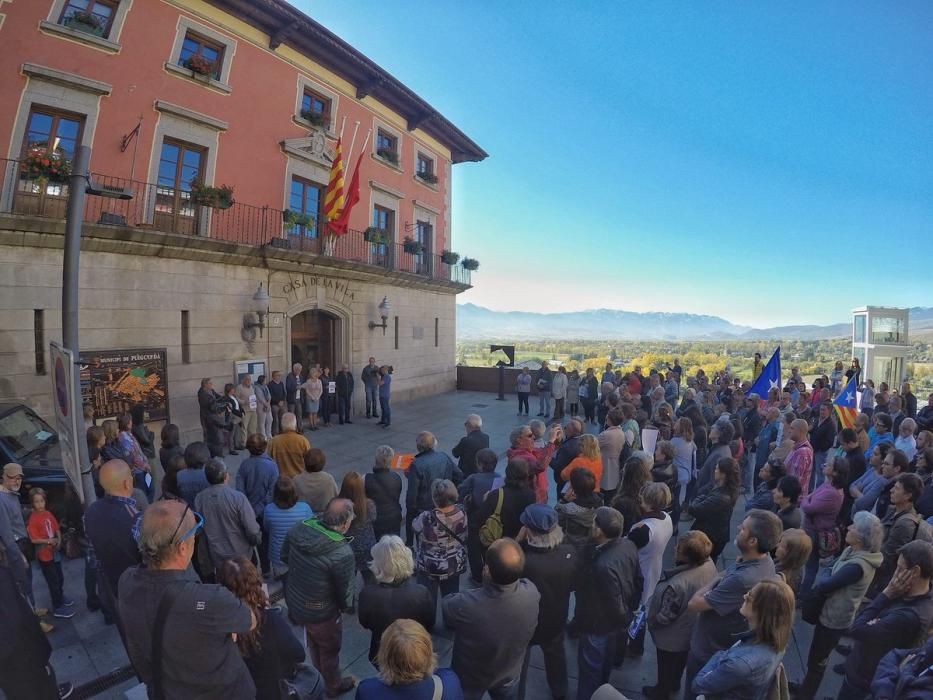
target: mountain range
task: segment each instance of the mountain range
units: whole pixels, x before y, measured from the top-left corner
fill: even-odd
[[[766,328],[756,328],[734,324],[718,316],[673,312],[636,312],[612,309],[597,309],[558,313],[544,313],[517,311],[496,311],[470,303],[457,305],[457,333],[460,340],[476,340],[496,338],[515,340],[546,339],[635,340],[765,340],[770,339],[793,340],[813,340],[850,336],[851,322],[823,325],[797,325]],[[910,311],[910,332],[933,329],[933,307],[913,307]]]

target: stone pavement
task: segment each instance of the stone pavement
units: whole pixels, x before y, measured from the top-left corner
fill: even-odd
[[[501,403],[493,394],[474,392],[453,392],[393,405],[393,425],[388,430],[363,417],[355,417],[352,425],[330,427],[306,434],[314,446],[323,449],[327,456],[327,469],[339,482],[349,470],[364,472],[371,469],[375,447],[386,443],[399,452],[414,452],[415,437],[419,431],[429,429],[437,436],[440,450],[449,451],[464,433],[463,421],[469,413],[479,413],[484,419],[484,430],[491,436],[491,447],[502,455],[508,445],[508,434],[515,425],[528,420],[517,416],[514,397]],[[69,680],[79,685],[127,666],[128,662],[115,627],[105,625],[101,614],[88,612],[84,606],[83,577],[83,560],[65,561],[66,594],[76,600],[77,615],[70,620],[54,620],[55,628],[50,637],[54,650],[52,661],[60,680]],[[613,672],[611,682],[630,698],[641,698],[641,687],[656,682],[655,651],[648,634],[643,658],[627,658],[622,667]],[[355,616],[349,614],[346,618],[341,661],[347,672],[362,678],[376,673],[367,658],[369,633],[360,627]],[[798,621],[784,661],[790,679],[801,680],[812,633],[811,626]],[[540,651],[536,647],[532,655],[527,698],[549,698]],[[93,697],[113,698],[145,696],[133,678]],[[434,633],[435,650],[442,666],[449,665],[452,643],[448,633],[442,627]],[[568,669],[571,679],[570,698],[576,690],[576,642],[567,641]],[[819,697],[835,697],[842,678],[829,670]],[[48,599],[44,581],[37,570],[33,573],[39,605],[47,605]],[[233,473],[246,454],[228,457],[228,465]],[[733,520],[735,526],[741,521],[744,507],[740,501]],[[723,555],[729,564],[737,551],[730,544]],[[829,668],[844,659],[834,652]],[[666,553],[667,565],[672,557],[672,544]]]

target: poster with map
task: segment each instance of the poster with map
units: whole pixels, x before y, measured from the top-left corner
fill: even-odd
[[[134,405],[141,404],[145,407],[147,421],[169,421],[166,349],[150,349],[82,351],[80,355],[80,377],[83,403],[93,405],[96,420],[112,417],[130,410]]]

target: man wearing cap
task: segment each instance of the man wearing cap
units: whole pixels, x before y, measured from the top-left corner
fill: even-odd
[[[548,685],[554,698],[564,698],[567,694],[567,666],[564,645],[564,630],[569,608],[570,595],[574,587],[580,558],[573,544],[563,543],[564,535],[554,508],[546,504],[537,504],[528,505],[519,518],[524,527],[517,537],[525,554],[524,576],[536,586],[541,596],[536,630],[526,650],[518,698],[525,697],[525,684],[532,646],[539,645],[543,654]]]
[[[8,463],[3,468],[0,484],[0,518],[4,523],[0,528],[4,545],[8,551],[8,559],[23,593],[34,606],[34,601],[30,560],[32,547],[27,531],[19,496],[19,492],[23,482],[23,467],[16,463]]]
[[[578,647],[578,665],[579,669],[577,700],[589,700],[599,686],[607,682],[614,662],[617,632],[627,629],[632,617],[632,612],[638,603],[642,587],[637,548],[631,540],[621,537],[623,529],[623,516],[619,511],[605,506],[596,509],[590,542],[584,555],[585,562],[578,575],[575,612],[577,626],[580,632]]]

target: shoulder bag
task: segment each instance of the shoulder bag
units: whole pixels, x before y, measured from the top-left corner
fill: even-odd
[[[442,529],[448,534],[457,542],[462,546],[464,546],[466,542],[464,539],[462,539],[442,521],[440,517],[439,518],[435,510],[434,516],[435,520]]]
[[[501,514],[504,498],[504,486],[499,491],[496,507],[494,511],[486,520],[480,528],[479,533],[479,537],[482,544],[487,547],[497,540],[501,538],[503,533],[503,524]]]

